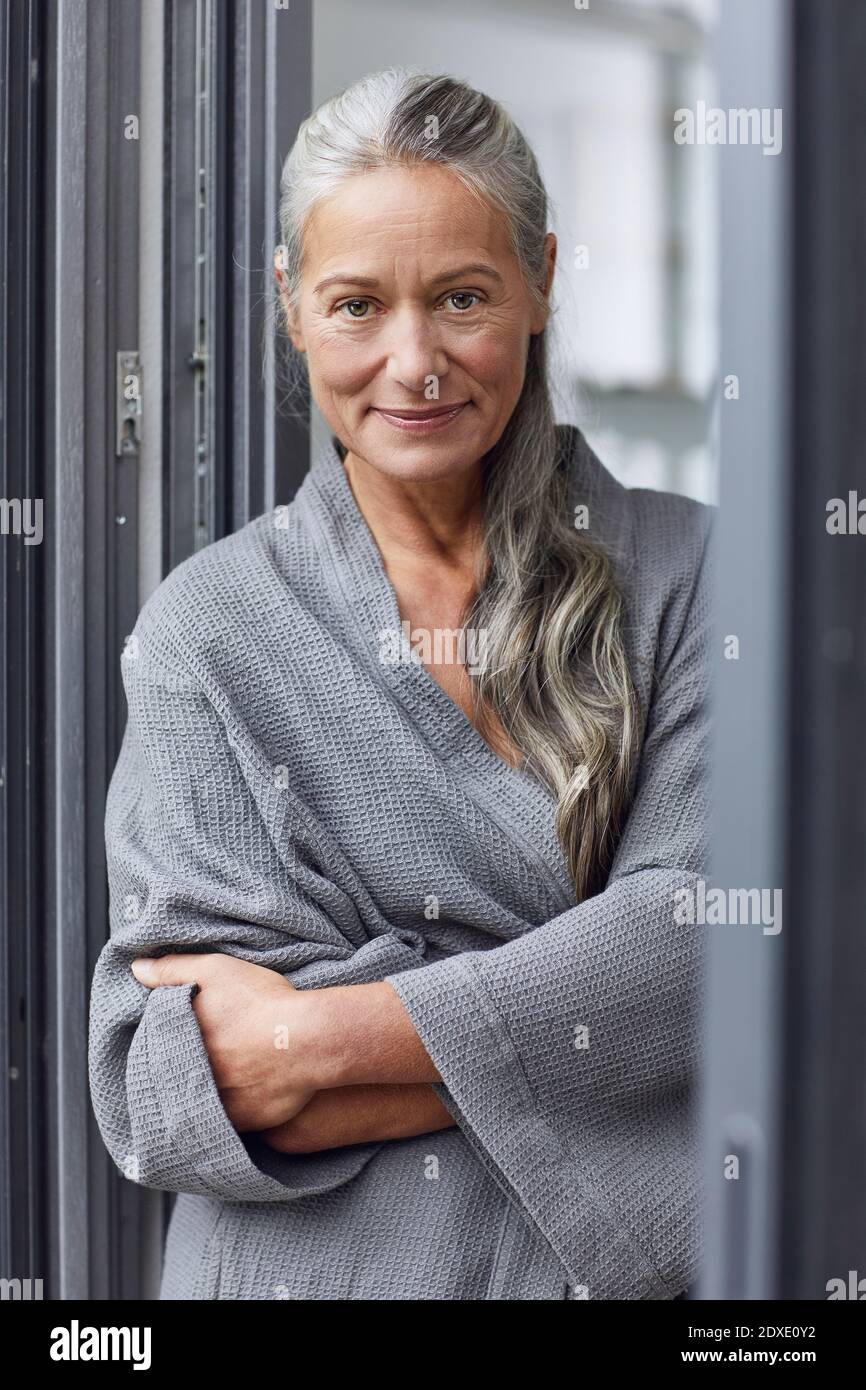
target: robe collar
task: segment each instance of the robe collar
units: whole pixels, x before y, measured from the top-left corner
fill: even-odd
[[[458,778],[461,786],[537,866],[565,911],[575,906],[575,894],[565,858],[554,830],[555,797],[525,764],[515,769],[496,754],[465,714],[407,647],[405,659],[394,663],[381,660],[383,632],[400,633],[402,621],[396,593],[387,575],[379,549],[353,494],[336,439],[332,436],[318,451],[296,501],[315,535],[333,597],[349,620],[355,650],[379,685],[403,707],[421,737],[444,767]]]

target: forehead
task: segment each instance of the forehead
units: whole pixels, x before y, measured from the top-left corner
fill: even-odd
[[[513,257],[505,215],[468,189],[457,176],[441,166],[432,164],[371,170],[348,178],[333,194],[316,205],[304,229],[302,278],[351,268],[361,274],[367,269],[432,269],[443,260],[453,264],[455,253],[463,260],[493,259],[504,273]]]

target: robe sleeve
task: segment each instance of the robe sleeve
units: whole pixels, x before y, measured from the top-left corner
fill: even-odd
[[[707,871],[710,749],[711,543],[714,509],[706,507],[704,536],[659,643],[656,690],[648,712],[634,798],[605,890],[503,945],[456,955],[388,977],[443,1080],[433,1087],[473,1146],[481,1162],[558,1254],[577,1298],[671,1300],[697,1276],[700,1243],[700,1166],[694,1093],[702,1044],[700,1026],[706,928],[683,925],[681,889],[690,890]]]
[[[238,1134],[222,1106],[193,1006],[194,984],[147,989],[131,974],[132,959],[175,952],[223,951],[275,970],[300,988],[370,982],[419,959],[397,930],[368,930],[350,894],[319,874],[305,834],[303,810],[278,774],[262,777],[254,795],[220,717],[192,678],[165,657],[143,623],[122,664],[129,718],[106,801],[105,834],[109,888],[110,935],[96,962],[91,991],[88,1062],[91,1099],[102,1138],[123,1175],[147,1187],[233,1199],[283,1201],[335,1188],[355,1176],[382,1144],[368,1143],[307,1155],[281,1155],[253,1133]]]

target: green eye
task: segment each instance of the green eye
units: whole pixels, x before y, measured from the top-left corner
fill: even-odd
[[[367,310],[371,307],[372,301],[355,297],[337,306],[337,312],[357,320],[362,320],[369,316]],[[458,312],[464,313],[473,308],[480,299],[480,296],[472,292],[454,292],[447,296],[446,302],[450,302]]]
[[[348,309],[350,317],[357,318],[362,318],[366,316],[364,310],[369,306],[370,301],[359,299],[352,299],[339,306],[339,310]],[[361,312],[356,312],[359,308]]]
[[[474,302],[478,300],[478,296],[470,292],[455,292],[447,297],[459,311],[465,311],[474,307]],[[455,301],[473,301],[468,303],[455,303]]]

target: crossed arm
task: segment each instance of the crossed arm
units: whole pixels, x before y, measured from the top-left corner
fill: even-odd
[[[257,1131],[268,1145],[283,1153],[307,1153],[354,1144],[408,1137],[454,1126],[454,1119],[429,1084],[442,1081],[395,991],[385,982],[299,991],[272,970],[224,953],[170,955],[133,961],[133,972],[142,984],[152,987],[197,983],[193,1005],[226,1115],[238,1131]]]

